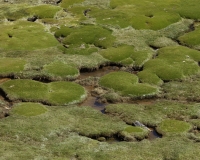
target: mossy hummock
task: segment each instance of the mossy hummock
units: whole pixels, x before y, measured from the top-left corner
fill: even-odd
[[[55,37],[46,31],[43,25],[26,21],[18,21],[8,25],[6,24],[0,25],[0,31],[1,29],[0,37],[1,37],[0,41],[1,45],[1,49],[9,51],[9,50],[20,51],[28,51],[32,50],[43,49],[52,47],[56,47],[60,44],[59,43],[55,38]]]
[[[83,26],[71,28],[63,26],[61,26],[61,28],[55,32],[55,37],[59,38],[63,37],[65,37],[61,40],[64,45],[71,48],[76,47],[78,47],[82,49],[86,49],[88,44],[93,45],[97,47],[103,48],[107,48],[112,46],[115,40],[115,37],[111,35],[112,33],[110,30],[102,28],[103,27],[92,25],[87,25]],[[66,52],[67,54],[67,50],[66,48]]]
[[[46,111],[47,113],[47,109],[44,105],[37,103],[26,102],[22,103],[16,104],[12,110],[12,114],[15,114],[29,117],[34,116],[40,115],[45,113]]]
[[[200,42],[199,37],[200,31],[200,27],[196,28],[195,30],[185,34],[179,37],[178,39],[182,45],[186,45],[187,46],[195,49],[200,50]]]
[[[7,97],[11,100],[19,100],[35,102],[40,102],[49,104],[54,105],[66,105],[83,102],[82,101],[86,98],[86,93],[85,89],[81,86],[75,83],[71,82],[64,82],[64,81],[48,83],[49,84],[38,82],[39,81],[27,80],[11,80],[4,83],[0,86],[7,95]]]
[[[57,62],[53,62],[47,65],[45,65],[42,71],[42,74],[43,72],[45,76],[52,81],[59,80],[72,80],[76,79],[79,75],[79,70],[76,68],[68,64],[64,63],[60,61],[55,61]]]
[[[159,133],[163,135],[178,134],[185,133],[192,129],[192,125],[186,122],[177,120],[169,119],[165,119],[167,120],[162,121],[158,126],[156,129]]]
[[[25,67],[26,63],[26,61],[22,59],[18,58],[0,58],[0,76],[3,77],[14,76],[12,75],[17,74],[23,71]]]
[[[200,59],[200,52],[186,47],[180,46],[168,46],[170,47],[165,47],[158,50],[158,56],[154,59],[150,60],[144,64],[144,67],[142,72],[138,74],[139,78],[144,82],[148,83],[149,82],[155,84],[160,85],[163,83],[160,83],[161,80],[165,81],[178,80],[180,80],[188,77],[193,75],[197,75],[200,71],[199,68],[198,63]],[[148,79],[149,74],[152,74],[151,79]],[[158,77],[161,79],[160,81],[156,77]],[[152,75],[155,74],[154,76]]]
[[[124,140],[129,141],[134,141],[135,139],[140,140],[141,140],[147,137],[149,132],[148,130],[140,127],[131,126],[127,126],[129,127],[126,127],[123,131],[119,133],[120,135],[120,136],[124,137]]]
[[[41,19],[44,18],[54,18],[54,17],[56,13],[57,12],[63,8],[57,6],[51,5],[39,5],[37,6],[31,7],[27,9],[27,12],[30,13],[30,14],[35,16]]]
[[[99,84],[103,87],[105,87],[111,89],[112,89],[118,92],[122,95],[124,96],[128,96],[134,98],[142,98],[151,97],[155,96],[158,92],[158,88],[151,86],[147,84],[138,83],[138,77],[135,75],[125,72],[119,71],[121,72],[113,72],[106,75],[100,78]]]

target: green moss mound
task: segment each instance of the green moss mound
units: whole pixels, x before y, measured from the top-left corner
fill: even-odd
[[[143,131],[142,128],[138,127],[131,126],[126,128],[123,130],[129,133],[136,132],[142,132]]]
[[[123,45],[125,46],[120,46],[116,48],[112,47],[102,51],[100,53],[104,58],[108,59],[112,62],[121,62],[121,61],[126,59],[129,58],[134,51],[134,47],[133,46]]]
[[[198,27],[198,28],[191,32],[187,33],[182,36],[181,36],[177,39],[179,40],[181,44],[186,45],[189,47],[200,50],[200,43],[199,36],[198,36],[200,33],[200,27]]]
[[[43,48],[55,47],[59,44],[57,40],[49,33],[47,33],[42,25],[35,23],[23,21],[20,21],[16,22],[12,23],[14,24],[4,25],[0,25],[0,31],[1,29],[0,37],[1,37],[0,41],[1,45],[1,49],[8,50],[22,50],[20,51],[28,50],[45,49]]]
[[[8,76],[14,74],[14,73],[18,73],[24,70],[25,65],[26,63],[26,61],[21,59],[15,58],[1,58],[0,61],[0,75],[4,77],[4,76]]]
[[[79,70],[76,68],[60,61],[55,61],[57,62],[53,62],[47,65],[45,65],[42,71],[48,78],[48,79],[55,80],[68,80],[66,79],[72,80],[78,77],[79,75]]]
[[[160,49],[158,52],[158,57],[155,59],[150,60],[144,64],[144,70],[140,73],[139,74],[141,81],[148,83],[158,84],[158,85],[162,84],[157,77],[164,81],[179,80],[180,80],[193,75],[197,75],[199,72],[199,67],[197,62],[200,60],[200,52],[186,47],[180,46],[168,46],[170,47],[165,47]],[[148,79],[149,74],[151,74],[152,79]],[[154,76],[152,75],[155,74]]]
[[[44,18],[53,18],[58,11],[61,10],[61,7],[56,6],[52,5],[38,5],[40,6],[36,6],[28,8],[27,11],[28,12],[33,15],[34,15],[41,19]]]
[[[112,72],[100,78],[99,84],[104,87],[112,89],[119,92],[124,96],[128,96],[138,98],[144,98],[150,96],[155,96],[159,90],[156,88],[146,84],[142,84],[138,83],[138,77],[129,73],[125,72]]]
[[[71,82],[65,82],[59,81],[61,82],[53,82],[49,84],[49,91],[48,100],[51,104],[60,105],[65,105],[79,103],[83,101],[86,97],[86,93],[85,89],[81,86],[75,83]]]
[[[182,16],[180,17],[191,19],[196,19],[194,20],[200,19],[200,9],[199,5],[196,5],[200,2],[197,0],[193,0],[189,2],[190,1],[185,0],[181,0],[179,4],[178,13]]]
[[[134,66],[136,68],[141,68],[147,60],[148,61],[152,56],[152,52],[150,51],[145,51],[147,50],[141,51],[136,51],[134,46],[128,45],[121,45],[117,47],[111,47],[104,50],[102,50],[98,53],[101,55],[105,58],[111,61],[112,62],[127,66],[130,65]]]
[[[126,127],[121,133],[120,131],[120,136],[124,137],[124,140],[127,141],[136,141],[136,139],[139,140],[141,140],[147,137],[148,135],[148,130],[146,129],[140,128],[142,127],[128,126],[130,127]]]
[[[10,21],[14,21],[27,16],[30,14],[27,12],[27,8],[28,6],[24,4],[19,4],[11,5],[5,4],[1,4],[0,7],[0,19],[4,19],[5,18]]]
[[[180,20],[181,18],[178,13],[174,12],[174,10],[178,8],[178,4],[177,1],[171,2],[173,1],[166,1],[165,3],[155,0],[157,1],[138,1],[140,0],[132,1],[124,1],[120,0],[114,1],[116,0],[111,0],[110,4],[111,8],[115,8],[112,10],[117,11],[126,14],[125,18],[123,19],[128,19],[129,25],[130,23],[133,28],[140,29],[149,29],[156,30],[161,29]]]
[[[42,105],[38,103],[32,103],[26,102],[28,103],[22,103],[18,104],[12,109],[12,113],[15,114],[29,117],[34,116],[40,115],[45,113],[47,110],[47,108]]]
[[[105,48],[111,47],[113,45],[115,38],[115,37],[111,35],[111,31],[108,30],[98,26],[90,25],[85,25],[87,26],[83,26],[75,28],[71,28],[63,26],[58,30],[55,32],[55,36],[58,37],[65,37],[62,41],[62,43],[68,47],[75,45],[83,48],[83,46],[81,45],[88,44],[92,44],[96,46],[96,47]]]
[[[157,130],[160,133],[164,135],[168,134],[172,134],[188,132],[192,127],[189,123],[182,121],[170,119],[167,119],[163,121],[158,125]]]
[[[141,81],[141,82],[146,83],[147,83],[160,86],[161,84],[162,86],[163,82],[158,76],[158,75],[155,74],[148,70],[144,70],[146,71],[142,71],[137,74],[139,78]]]
[[[0,86],[4,91],[7,95],[8,98],[12,100],[19,100],[28,101],[41,102],[50,104],[55,105],[66,105],[71,104],[78,103],[84,100],[86,96],[86,94],[84,88],[79,85],[75,83],[69,82],[64,82],[62,81],[58,82],[54,82],[46,84],[39,82],[31,80],[11,80],[4,83]]]

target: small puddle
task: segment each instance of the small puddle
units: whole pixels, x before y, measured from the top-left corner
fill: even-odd
[[[162,135],[157,132],[156,129],[152,128],[149,129],[152,131],[149,132],[148,139],[149,140],[151,141],[157,139],[158,138],[162,138]]]
[[[101,111],[103,113],[105,113],[105,104],[100,103],[96,100],[98,100],[98,98],[91,96],[89,96],[84,102],[79,105],[82,106],[90,106],[95,109]]]

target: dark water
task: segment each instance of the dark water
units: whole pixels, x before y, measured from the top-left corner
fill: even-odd
[[[97,102],[98,98],[92,96],[88,96],[88,97],[84,102],[79,105],[82,106],[90,106],[95,109],[101,111],[102,113],[106,113],[105,112],[104,110],[106,105],[98,102],[98,100]]]
[[[162,135],[159,134],[156,130],[157,129],[151,128],[151,132],[150,130],[148,138],[150,140],[154,140],[158,138],[162,138]]]

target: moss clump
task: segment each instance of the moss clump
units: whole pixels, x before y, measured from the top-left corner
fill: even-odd
[[[186,0],[181,0],[179,4],[178,10],[177,11],[180,15],[181,17],[189,19],[196,19],[194,20],[200,19],[200,9],[199,5],[197,5],[199,1],[197,0],[190,1],[190,2]]]
[[[26,61],[21,59],[15,58],[1,58],[0,61],[0,75],[4,77],[7,76],[15,74],[20,72],[23,71],[26,63]]]
[[[188,132],[192,127],[189,123],[182,121],[170,119],[167,119],[163,121],[158,125],[157,130],[157,131],[163,135],[172,134],[177,134],[181,133]]]
[[[142,128],[138,127],[130,126],[131,127],[127,127],[123,130],[129,133],[136,132],[142,132],[143,131]]]
[[[138,127],[132,126],[128,126],[130,127],[126,127],[121,133],[120,131],[120,136],[124,137],[123,139],[126,141],[135,141],[137,138],[137,140],[141,140],[148,136],[148,131],[149,130]]]
[[[166,10],[171,10],[171,6],[170,6],[169,2],[164,3],[156,1],[157,2],[148,2],[150,1],[143,2],[135,1],[127,2],[111,1],[111,7],[115,9],[109,10],[111,9],[104,9],[102,12],[102,9],[91,10],[90,15],[91,16],[95,18],[96,18],[97,22],[98,23],[106,25],[119,26],[123,28],[125,27],[132,26],[133,28],[140,29],[148,29],[157,30],[165,27],[180,20],[181,18],[178,13],[174,12],[163,11],[163,7]]]
[[[4,83],[0,86],[4,91],[7,95],[8,98],[12,100],[19,100],[28,101],[41,102],[56,105],[66,105],[71,104],[78,103],[84,100],[86,96],[86,94],[84,88],[77,84],[70,82],[61,82],[63,81],[58,82],[54,82],[46,84],[39,82],[31,80],[11,80]]]
[[[139,74],[142,82],[151,82],[151,80],[149,81],[148,77],[147,77],[150,73],[155,74],[154,78],[157,76],[158,77],[162,80],[164,81],[177,80],[183,79],[186,77],[198,74],[199,72],[199,67],[197,62],[200,60],[200,56],[199,51],[198,51],[181,46],[168,46],[170,47],[165,47],[160,49],[158,52],[158,57],[155,59],[150,60],[146,63],[144,64],[144,68],[143,73]],[[154,84],[157,84],[158,80],[158,79],[153,79],[155,80]],[[150,72],[147,74],[145,73]]]
[[[21,18],[26,17],[30,15],[27,11],[28,5],[24,4],[17,4],[13,5],[5,4],[0,4],[0,19],[4,19],[5,18],[10,21],[15,21]]]
[[[181,36],[177,39],[179,40],[181,44],[186,45],[189,47],[200,50],[200,41],[198,36],[200,33],[200,27],[197,28],[197,29],[191,32],[187,33],[182,36]]]
[[[164,83],[163,82],[158,76],[158,75],[155,74],[150,71],[146,70],[144,71],[142,71],[137,74],[139,78],[141,81],[141,82],[146,83],[147,83],[160,86]]]
[[[41,19],[44,18],[53,18],[58,11],[62,9],[61,8],[57,6],[51,5],[39,5],[37,6],[31,7],[27,9],[27,13],[28,12],[31,14],[36,16]]]
[[[100,51],[99,53],[105,58],[111,61],[112,62],[121,64],[126,66],[131,65],[135,67],[133,68],[141,68],[143,66],[145,62],[151,58],[153,53],[150,51],[145,51],[147,50],[141,51],[136,51],[134,46],[129,45],[121,45],[117,47],[111,47],[105,50]]]
[[[26,102],[28,103],[22,103],[18,104],[12,109],[12,113],[15,114],[16,114],[29,117],[31,116],[35,116],[43,114],[47,111],[47,108],[42,105],[38,103],[32,103]]]
[[[112,72],[100,78],[99,84],[104,87],[112,89],[119,92],[121,95],[125,96],[129,96],[135,98],[144,98],[150,96],[155,96],[159,90],[156,88],[146,84],[142,84],[138,83],[138,77],[129,73],[125,72]]]
[[[86,97],[86,93],[85,89],[81,86],[75,83],[71,82],[64,82],[61,81],[57,82],[53,82],[49,84],[49,93],[47,99],[47,100],[50,104],[59,105],[63,105],[74,104],[82,102]]]
[[[77,45],[75,46],[76,48],[78,44],[81,48],[81,45],[86,44],[92,44],[96,46],[97,47],[103,48],[107,48],[112,46],[115,39],[114,36],[111,35],[111,31],[108,30],[98,26],[90,25],[85,25],[87,26],[83,26],[75,28],[62,27],[58,30],[55,32],[55,36],[58,37],[65,37],[62,41],[62,43],[68,47],[70,47],[70,45]]]
[[[120,63],[122,61],[130,57],[133,52],[134,52],[134,48],[133,46],[123,45],[124,46],[120,46],[116,48],[112,47],[105,50],[103,50],[99,53],[105,58],[108,59],[112,62]]]
[[[79,75],[79,70],[76,68],[60,61],[55,61],[57,62],[53,62],[47,65],[45,65],[42,71],[48,78],[48,79],[55,80],[68,80],[66,79],[72,80],[78,77]]]
[[[0,25],[0,31],[1,29],[0,37],[1,37],[0,41],[1,45],[1,49],[8,50],[16,50],[14,51],[20,50],[22,51],[27,50],[31,50],[42,49],[51,47],[55,47],[59,44],[57,40],[50,34],[45,31],[43,26],[39,24],[26,21],[19,21],[9,25]]]

